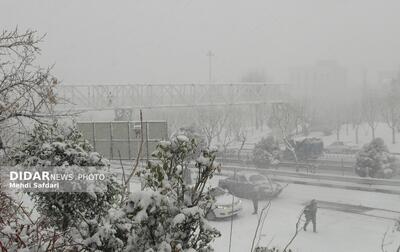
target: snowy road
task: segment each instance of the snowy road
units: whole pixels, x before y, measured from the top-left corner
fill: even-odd
[[[281,246],[285,245],[290,239],[293,234],[298,215],[306,202],[313,198],[326,201],[336,202],[395,210],[400,210],[400,196],[377,193],[365,192],[300,185],[290,184],[280,196],[272,202],[262,233],[261,245],[271,244]],[[393,221],[386,219],[327,209],[319,209],[317,216],[317,233],[307,232],[300,232],[293,244],[297,251],[312,252],[328,251],[371,252],[380,251],[381,240],[385,231],[393,225]],[[250,251],[252,241],[257,223],[258,216],[252,214],[252,201],[243,200],[244,208],[242,213],[233,220],[232,252]],[[229,243],[230,223],[229,219],[209,222],[221,231],[222,236],[214,242],[215,251],[228,251]],[[371,215],[393,218],[400,214],[392,213],[386,217],[382,213],[371,211]],[[260,206],[264,206],[267,202],[263,202]]]

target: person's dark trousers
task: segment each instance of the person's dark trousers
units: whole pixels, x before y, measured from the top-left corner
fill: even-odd
[[[253,214],[254,213],[255,215],[258,211],[258,199],[252,199],[254,210]]]
[[[307,219],[305,223],[303,228],[305,232],[307,227],[310,221],[311,223],[312,221],[313,227],[313,232],[316,232],[316,219],[314,218],[309,218],[311,219]]]

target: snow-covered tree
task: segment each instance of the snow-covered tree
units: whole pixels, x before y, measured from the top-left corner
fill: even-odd
[[[363,121],[363,117],[361,103],[360,101],[356,100],[351,104],[350,109],[347,110],[347,116],[352,125],[353,131],[354,129],[355,139],[355,143],[358,144],[359,142],[359,130],[361,125]]]
[[[106,251],[136,251],[140,252],[161,251],[181,252],[186,251],[212,251],[210,244],[212,240],[221,235],[218,231],[209,225],[204,217],[211,204],[211,197],[206,191],[206,185],[208,180],[219,167],[214,161],[215,157],[215,151],[207,149],[201,151],[200,156],[196,159],[194,164],[197,176],[194,184],[189,185],[184,181],[183,172],[192,160],[193,154],[196,150],[195,140],[182,135],[178,135],[170,140],[161,142],[153,154],[156,161],[151,161],[148,166],[141,169],[139,173],[144,182],[144,191],[131,193],[121,207],[111,209],[107,215],[96,222],[90,221],[83,221],[79,231],[81,240],[76,241],[88,249]]]
[[[332,119],[332,125],[334,125],[334,130],[336,134],[336,140],[339,141],[341,137],[340,136],[341,130],[342,132],[342,127],[345,122],[345,115],[343,107],[345,106],[341,106],[337,105],[332,111],[330,114],[333,115]]]
[[[269,120],[269,127],[278,131],[276,134],[281,140],[284,145],[285,145],[286,149],[292,153],[294,158],[295,162],[298,163],[298,158],[296,152],[296,141],[293,141],[293,136],[292,132],[297,128],[297,122],[296,118],[298,117],[296,108],[290,103],[279,102],[273,104],[273,109],[272,114]]]
[[[392,82],[390,87],[385,93],[383,98],[382,112],[382,116],[385,122],[392,132],[392,144],[396,144],[396,129],[399,127],[400,123],[400,87],[399,82],[400,80]]]
[[[220,136],[223,130],[224,129],[229,118],[229,113],[226,112],[221,109],[217,109],[215,110],[200,110],[198,113],[196,125],[198,125],[201,130],[202,134],[206,137],[207,143],[207,147],[210,147],[215,138],[221,139],[220,138]]]
[[[53,90],[58,81],[50,74],[50,68],[42,68],[36,64],[36,59],[40,53],[40,49],[39,45],[44,37],[39,35],[33,30],[21,31],[17,29],[13,30],[3,30],[0,34],[0,138],[4,138],[5,145],[8,147],[7,141],[11,139],[5,134],[12,135],[17,134],[19,126],[26,125],[26,122],[39,121],[43,121],[47,119],[50,114],[53,114],[53,107],[58,100]]]
[[[25,143],[16,149],[13,158],[17,165],[26,170],[32,169],[51,168],[55,169],[59,168],[65,171],[75,171],[86,172],[85,167],[89,167],[105,173],[109,162],[98,153],[93,151],[89,143],[83,139],[81,134],[75,127],[69,128],[65,128],[55,125],[37,124]],[[93,189],[86,192],[31,192],[30,194],[39,212],[47,217],[49,224],[60,230],[67,230],[70,226],[75,226],[82,221],[82,218],[92,219],[98,216],[104,215],[118,200],[120,187],[112,175],[108,174],[102,184],[106,187],[99,190]]]
[[[376,138],[369,143],[364,146],[357,154],[356,159],[356,165],[355,169],[357,174],[363,177],[367,176],[377,178],[388,178],[393,176],[396,172],[395,163],[396,160],[394,156],[390,154],[387,147],[382,139]]]
[[[375,92],[370,91],[366,91],[363,96],[362,101],[362,114],[365,121],[367,123],[371,130],[371,136],[373,140],[375,137],[375,132],[378,125],[379,115],[379,113],[381,109],[380,98],[379,98],[377,93]]]
[[[179,247],[184,250],[193,249],[200,251],[212,249],[209,244],[215,237],[219,236],[219,232],[208,225],[204,217],[210,206],[210,197],[206,191],[207,182],[213,175],[216,170],[220,167],[215,161],[215,150],[203,149],[200,155],[195,161],[195,174],[198,174],[193,185],[187,185],[183,178],[183,172],[187,167],[191,160],[189,158],[196,149],[196,143],[194,139],[190,139],[183,135],[175,137],[170,141],[161,143],[153,155],[159,162],[151,162],[147,168],[142,171],[142,176],[145,180],[145,187],[160,194],[170,200],[172,199],[177,212],[171,216],[172,228],[170,231],[172,236],[166,241],[170,240],[175,248]]]
[[[280,159],[280,149],[279,144],[275,139],[273,136],[269,136],[266,138],[262,138],[255,146],[253,152],[254,162],[257,166],[261,166],[274,164],[278,164]]]
[[[295,100],[293,105],[292,106],[294,117],[294,125],[296,134],[303,133],[301,134],[307,135],[309,134],[309,130],[312,122],[315,116],[315,111],[313,111],[309,100],[305,98],[301,99],[299,99]]]
[[[219,147],[223,147],[219,150],[223,153],[223,155],[227,152],[228,148],[234,141],[235,140],[234,131],[230,123],[223,131],[220,141],[220,143]]]
[[[237,116],[234,114],[232,114],[231,119],[230,117],[228,127],[232,132],[234,140],[240,144],[238,149],[237,152],[237,159],[239,160],[241,156],[241,153],[248,139],[249,132],[248,129],[246,122],[241,117]]]
[[[182,127],[174,133],[172,134],[172,138],[175,138],[180,135],[183,135],[190,139],[194,139],[196,143],[196,148],[193,153],[188,157],[194,159],[197,158],[200,154],[202,149],[207,148],[208,143],[207,142],[207,137],[203,134],[201,129],[197,128],[194,124],[190,126]]]

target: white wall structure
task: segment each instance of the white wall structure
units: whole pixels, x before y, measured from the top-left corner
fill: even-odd
[[[96,151],[102,154],[109,159],[136,159],[141,145],[141,132],[143,132],[143,141],[141,159],[151,159],[151,154],[155,149],[159,141],[168,139],[167,122],[165,121],[146,121],[142,122],[136,121],[110,121],[108,122],[78,122],[77,125],[82,132],[84,137],[91,143]],[[140,129],[143,125],[143,131]]]

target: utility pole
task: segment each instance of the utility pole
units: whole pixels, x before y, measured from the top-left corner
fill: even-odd
[[[366,91],[368,88],[367,80],[367,76],[368,72],[366,68],[363,68],[362,71],[362,76],[363,80],[362,78],[363,84],[362,82],[363,87],[363,91]]]
[[[207,55],[209,58],[209,82],[211,85],[212,81],[212,57],[215,56],[211,50],[209,50],[207,54]]]

